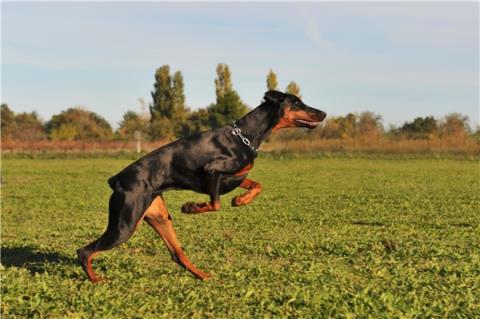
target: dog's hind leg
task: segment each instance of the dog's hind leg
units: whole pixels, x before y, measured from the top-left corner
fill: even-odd
[[[180,265],[189,271],[198,278],[203,280],[209,278],[211,275],[200,270],[193,265],[183,251],[174,231],[172,219],[168,211],[162,196],[157,196],[153,201],[149,208],[145,211],[144,219],[162,238],[164,242],[171,254],[173,260]]]
[[[100,252],[111,249],[127,241],[132,236],[143,216],[144,207],[141,199],[137,198],[131,194],[120,192],[114,192],[110,198],[109,207],[109,220],[107,228],[103,235],[98,239],[92,242],[84,247],[77,250],[77,254],[83,269],[86,273],[89,279],[93,282],[97,282],[101,280],[95,273],[92,268],[92,260],[94,256]]]

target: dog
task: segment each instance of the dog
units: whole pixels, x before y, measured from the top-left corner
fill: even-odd
[[[326,117],[326,113],[306,105],[296,96],[272,90],[265,93],[263,103],[259,106],[231,125],[195,134],[175,141],[155,150],[131,164],[109,179],[108,183],[113,191],[109,201],[109,216],[107,228],[100,238],[77,250],[77,254],[82,267],[91,282],[97,282],[101,280],[92,269],[92,259],[96,254],[113,248],[127,241],[134,233],[139,223],[143,220],[153,228],[162,238],[174,261],[189,271],[196,277],[203,280],[212,276],[200,270],[191,263],[182,249],[174,230],[171,217],[161,193],[171,189],[190,190],[210,196],[210,201],[202,203],[186,202],[180,210],[187,214],[196,214],[220,210],[220,196],[240,187],[247,192],[232,199],[232,206],[248,205],[262,190],[261,184],[247,178],[257,155],[257,149],[270,133],[285,128],[301,127],[311,129],[315,128]]]

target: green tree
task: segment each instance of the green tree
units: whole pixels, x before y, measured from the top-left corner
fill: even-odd
[[[219,64],[217,67],[217,77],[215,80],[216,94],[217,92],[216,103],[211,105],[207,108],[209,116],[209,123],[212,128],[218,128],[230,124],[237,119],[243,116],[248,110],[245,104],[241,100],[237,92],[233,88],[231,80],[231,73],[228,66],[224,64]]]
[[[160,118],[153,121],[151,120],[149,128],[150,128],[149,132],[149,136],[154,140],[161,139],[166,139],[170,140],[174,138],[175,136],[175,128],[172,121],[170,119],[163,117],[165,118]]]
[[[292,81],[287,85],[285,93],[286,91],[286,93],[294,95],[298,97],[299,98],[301,98],[300,91],[300,87],[295,83],[297,82]]]
[[[277,90],[278,87],[277,76],[273,71],[271,68],[268,74],[266,79],[267,85],[267,90]]]
[[[183,136],[187,136],[210,129],[209,113],[207,109],[202,108],[190,113],[188,118],[183,127]]]
[[[143,139],[147,139],[150,132],[149,123],[148,119],[137,113],[133,111],[127,111],[123,116],[122,120],[119,127],[117,131],[118,136],[123,139],[133,139],[135,131],[141,131]]]
[[[218,128],[230,124],[236,120],[240,118],[247,113],[248,109],[243,103],[238,94],[234,91],[226,93],[224,97],[218,99],[218,102],[208,107],[209,119],[210,126],[213,128]]]
[[[188,110],[185,106],[184,86],[183,77],[180,71],[175,72],[172,78],[170,74],[170,68],[167,64],[156,70],[155,76],[154,91],[151,92],[153,102],[150,106],[151,120],[151,133],[153,138],[171,138],[175,136],[180,137],[183,125],[187,118],[188,114]]]
[[[405,122],[399,131],[408,138],[417,139],[430,139],[436,134],[438,130],[438,126],[437,122],[433,116],[428,116],[424,118],[420,117],[415,118],[412,122]]]
[[[217,78],[215,79],[215,83],[217,103],[218,103],[219,99],[223,98],[226,94],[232,91],[233,89],[231,78],[231,73],[229,68],[228,65],[221,63],[217,65],[216,74],[217,72]]]
[[[97,114],[79,107],[74,107],[53,116],[45,125],[46,130],[49,137],[54,140],[107,140],[112,138],[113,134],[111,126],[104,118]]]
[[[172,101],[173,106],[172,109],[172,119],[177,122],[181,123],[185,121],[188,115],[188,111],[185,105],[184,84],[182,73],[180,71],[176,71],[173,76]]]
[[[1,138],[4,139],[8,139],[12,138],[16,128],[15,117],[15,115],[13,111],[11,111],[7,104],[3,103],[1,105]]]
[[[171,108],[172,94],[170,68],[168,65],[164,65],[156,70],[155,75],[154,91],[150,92],[154,103],[150,105],[151,120],[152,122],[158,119],[163,118],[171,118],[172,114],[172,106]]]

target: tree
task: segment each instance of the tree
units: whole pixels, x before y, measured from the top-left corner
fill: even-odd
[[[182,135],[187,136],[210,129],[209,114],[208,109],[202,108],[189,114],[189,116],[183,127],[183,131]]]
[[[301,98],[300,91],[300,87],[293,81],[291,81],[286,88],[286,93],[294,95],[298,97],[299,98]]]
[[[110,125],[104,118],[97,114],[79,107],[74,107],[55,115],[47,122],[45,126],[47,133],[52,140],[103,140],[110,139],[114,136]]]
[[[166,117],[166,118],[170,118],[172,114],[172,93],[170,72],[170,68],[168,65],[164,65],[156,70],[155,76],[154,91],[150,92],[154,103],[150,105],[151,119],[152,123],[158,119]]]
[[[326,120],[324,124],[319,131],[319,135],[324,138],[332,139],[349,138],[355,138],[358,121],[358,116],[354,114],[350,113],[345,116],[331,117]]]
[[[188,112],[185,105],[184,84],[183,77],[180,71],[176,71],[174,74],[173,81],[172,108],[172,119],[177,122],[181,123],[185,122],[186,118],[187,118]]]
[[[54,141],[68,141],[79,140],[82,138],[77,138],[79,134],[77,127],[73,124],[67,123],[68,124],[63,124],[61,125],[57,128],[51,131],[50,135],[50,139]]]
[[[339,117],[330,117],[326,119],[324,123],[317,132],[318,135],[323,138],[330,139],[337,139],[341,138],[339,121],[340,121]]]
[[[343,117],[339,117],[337,118],[339,133],[340,138],[355,138],[357,134],[356,129],[357,131],[357,125],[358,117],[354,114],[350,113]]]
[[[453,140],[463,140],[470,132],[470,128],[468,122],[469,121],[468,117],[458,113],[453,113],[446,115],[440,124],[439,130],[442,137],[446,137]]]
[[[417,139],[430,139],[436,134],[438,130],[438,126],[437,122],[433,116],[428,116],[424,118],[420,117],[415,118],[412,122],[405,122],[403,126],[401,127],[399,131],[408,138]]]
[[[149,123],[148,119],[137,113],[133,111],[127,111],[123,116],[123,118],[117,131],[118,136],[123,139],[132,139],[134,136],[134,131],[138,131],[142,133],[143,138],[147,138],[149,133]]]
[[[162,139],[172,140],[175,136],[175,128],[172,121],[170,119],[163,117],[165,118],[160,118],[153,121],[152,119],[150,122],[149,131],[149,135],[153,140]]]
[[[155,138],[161,137],[171,138],[174,136],[180,137],[182,131],[182,127],[188,115],[188,111],[185,105],[184,86],[183,77],[180,71],[176,71],[172,77],[170,74],[170,68],[167,64],[156,70],[155,76],[154,91],[151,92],[153,103],[150,107],[152,136]]]
[[[267,82],[267,90],[277,90],[278,84],[277,80],[277,76],[273,71],[271,68],[268,74],[266,82]]]
[[[323,126],[319,131],[320,136],[324,138],[335,139],[342,139],[349,138],[354,139],[359,137],[364,139],[369,138],[378,138],[383,133],[382,116],[370,112],[364,112],[359,115],[350,113],[345,116],[333,117],[328,118]]]
[[[241,100],[237,92],[233,88],[231,80],[231,73],[228,66],[224,64],[219,64],[217,67],[217,78],[215,79],[216,95],[216,103],[211,105],[207,108],[209,116],[209,123],[212,128],[218,128],[229,124],[241,117],[249,110]]]
[[[476,143],[480,143],[480,125],[477,125],[475,130],[476,131],[472,132],[472,137],[478,142]]]
[[[43,128],[43,124],[36,112],[29,113],[26,112],[15,115],[15,126],[14,139],[17,140],[27,141],[42,140],[46,138],[46,135]]]
[[[13,134],[14,133],[16,128],[14,127],[16,126],[15,119],[15,115],[13,111],[11,111],[7,104],[2,103],[1,106],[1,136],[2,140],[12,138]]]
[[[383,132],[383,128],[382,119],[381,115],[375,114],[371,112],[362,112],[358,117],[356,127],[356,131],[355,129],[357,135],[363,138],[378,138]]]
[[[385,133],[385,137],[386,137],[391,141],[400,141],[403,135],[403,134],[401,131],[401,127],[399,127],[393,124],[389,124],[389,126]]]
[[[232,91],[231,73],[229,68],[228,65],[221,63],[217,65],[216,74],[217,72],[217,77],[215,80],[215,84],[216,92],[217,104],[219,100],[219,99],[224,97],[227,93]]]
[[[208,107],[209,119],[209,123],[212,128],[216,128],[231,124],[236,120],[240,118],[247,113],[248,109],[243,103],[238,94],[234,91],[226,93],[224,97],[220,98],[216,104],[213,104]]]
[[[24,141],[28,141],[41,140],[46,138],[42,122],[37,113],[33,111],[29,113],[25,112],[17,114],[10,110],[7,104],[1,104],[1,136],[3,140],[10,139]]]

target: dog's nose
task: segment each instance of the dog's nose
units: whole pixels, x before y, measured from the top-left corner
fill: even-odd
[[[321,111],[320,112],[320,121],[323,121],[325,118],[327,114],[325,112]]]

